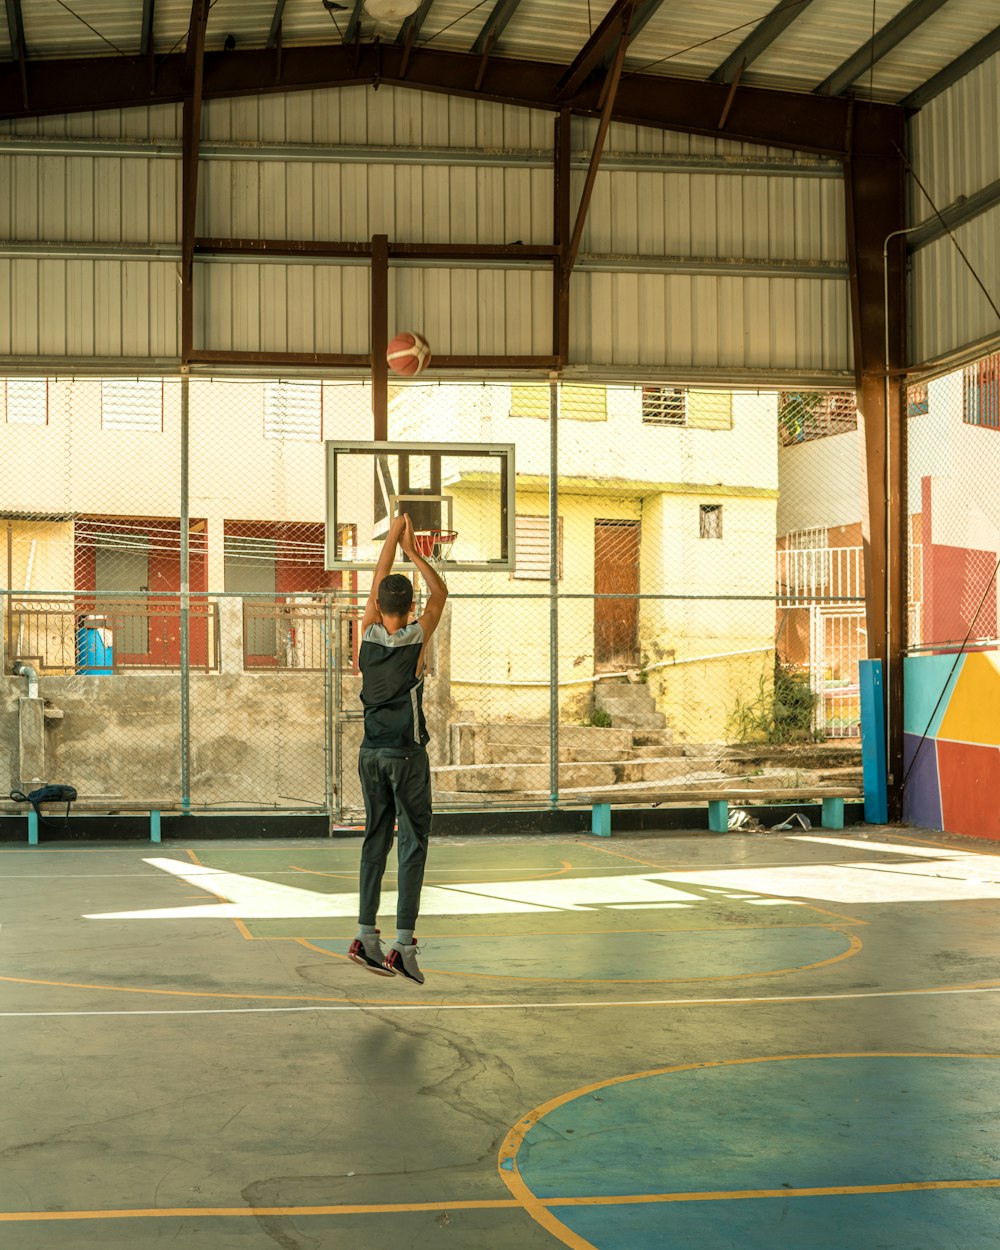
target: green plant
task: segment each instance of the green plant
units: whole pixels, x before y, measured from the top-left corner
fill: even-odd
[[[808,741],[814,738],[812,724],[814,711],[818,697],[809,684],[808,675],[783,662],[776,653],[773,680],[769,685],[766,681],[765,674],[761,673],[758,690],[752,698],[746,699],[738,695],[729,723],[736,739],[741,742],[762,742],[772,744],[785,744],[795,741]]]
[[[607,728],[612,727],[612,717],[605,709],[595,708],[586,722],[589,726]]]

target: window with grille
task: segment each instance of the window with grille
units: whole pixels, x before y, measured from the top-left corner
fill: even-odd
[[[963,369],[963,421],[968,424],[993,429],[1000,429],[1000,353],[996,353]]]
[[[833,391],[829,392],[782,392],[779,397],[779,425],[782,446],[787,446],[857,430],[856,396],[854,391]]]
[[[705,539],[721,539],[723,535],[722,530],[722,505],[711,504],[709,505],[700,505],[699,532],[699,537]]]
[[[548,516],[537,516],[517,515],[516,520],[516,566],[512,578],[527,580],[548,580],[550,576],[550,537]],[[558,577],[563,577],[563,517],[558,517],[557,539]]]
[[[5,387],[5,406],[6,422],[13,424],[46,425],[48,420],[48,383],[46,379],[24,378],[8,378]]]
[[[642,423],[649,424],[684,427],[687,423],[687,392],[682,389],[663,387],[642,387]]]
[[[306,382],[266,382],[264,388],[264,438],[304,441],[320,441],[322,437],[322,384]]]
[[[102,379],[102,425],[104,429],[124,431],[161,432],[163,427],[163,381],[158,378],[134,378],[130,379]]]
[[[928,413],[929,409],[928,387],[926,383],[912,386],[907,389],[907,416],[912,417]]]

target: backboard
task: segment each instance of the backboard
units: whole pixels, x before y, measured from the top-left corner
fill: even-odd
[[[402,512],[410,515],[416,531],[443,529],[458,533],[444,568],[457,571],[505,571],[514,569],[515,481],[514,444],[454,444],[329,441],[326,445],[326,569],[374,569],[391,521]]]

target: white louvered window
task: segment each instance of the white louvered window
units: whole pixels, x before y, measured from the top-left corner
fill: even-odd
[[[264,387],[264,438],[304,441],[320,441],[322,437],[322,384],[318,382],[267,382]]]
[[[26,378],[8,378],[6,382],[5,390],[6,422],[13,424],[46,425],[48,420],[48,383],[46,379]]]
[[[512,577],[516,579],[548,581],[550,574],[550,546],[549,517],[518,515],[516,519],[516,566]],[[563,573],[563,517],[558,519],[558,575],[561,580]]]
[[[655,387],[642,387],[642,423],[649,424],[682,427],[687,424],[687,392],[681,388]]]
[[[152,432],[161,432],[163,427],[163,383],[161,378],[133,378],[129,379],[102,379],[102,427],[106,430]]]

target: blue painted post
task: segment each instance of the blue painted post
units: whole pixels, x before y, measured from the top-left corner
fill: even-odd
[[[611,808],[609,803],[593,803],[592,808],[592,833],[597,836],[611,837]]]
[[[728,800],[722,800],[712,800],[708,801],[709,823],[709,829],[714,832],[728,832]]]
[[[885,729],[882,668],[881,659],[859,661],[863,773],[865,816],[866,823],[885,824],[888,820]]]
[[[152,843],[161,843],[161,814],[159,810],[150,810],[150,839]]]
[[[821,823],[824,828],[831,829],[844,829],[844,799],[840,797],[828,797],[822,799],[822,808]]]
[[[28,830],[28,845],[38,845],[38,817],[36,811],[32,808],[27,812]]]

